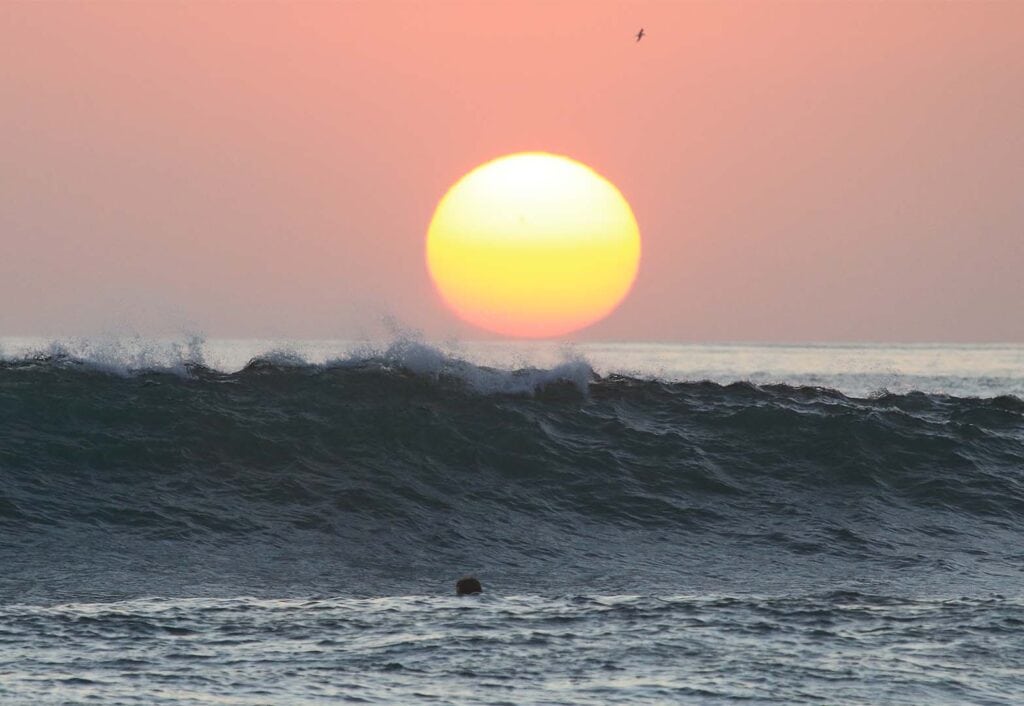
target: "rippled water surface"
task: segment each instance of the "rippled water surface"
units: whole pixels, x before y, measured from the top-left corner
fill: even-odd
[[[0,669],[6,676],[0,693],[26,700],[142,704],[295,704],[331,702],[508,704],[529,703],[598,704],[619,701],[634,703],[746,703],[915,704],[1014,703],[1022,696],[1024,603],[1009,599],[904,600],[848,593],[779,598],[710,596],[541,598],[534,596],[487,596],[479,598],[395,597],[380,599],[271,600],[244,599],[144,599],[103,604],[71,604],[47,607],[9,606],[0,611]]]

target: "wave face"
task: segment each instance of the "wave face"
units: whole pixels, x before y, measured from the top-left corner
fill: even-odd
[[[827,389],[742,383],[676,382],[596,375],[580,360],[550,369],[505,372],[455,360],[427,347],[407,348],[315,365],[285,356],[262,356],[234,374],[195,365],[121,374],[58,355],[0,362],[0,563],[0,593],[10,598],[237,592],[272,594],[330,591],[369,595],[422,592],[470,570],[511,590],[564,591],[571,587],[629,591],[641,585],[664,591],[891,586],[915,593],[1018,586],[1024,523],[1024,400],[1011,396],[980,399],[918,393],[855,398]]]

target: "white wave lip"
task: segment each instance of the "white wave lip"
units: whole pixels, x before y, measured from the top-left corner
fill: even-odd
[[[342,367],[376,363],[425,375],[445,375],[462,379],[472,388],[485,393],[528,393],[554,383],[567,382],[584,391],[595,375],[620,374],[669,382],[706,380],[722,384],[744,381],[760,385],[772,383],[831,388],[853,397],[867,397],[882,391],[905,393],[913,391],[967,397],[1024,396],[1024,344],[953,345],[949,344],[882,345],[878,344],[785,345],[626,343],[588,343],[584,344],[465,342],[428,343],[415,336],[402,335],[383,341],[236,339],[205,339],[197,334],[174,339],[115,336],[55,340],[15,338],[0,339],[0,360],[11,362],[37,358],[57,358],[120,376],[154,371],[186,376],[197,365],[224,373],[238,372],[255,359],[281,367]]]

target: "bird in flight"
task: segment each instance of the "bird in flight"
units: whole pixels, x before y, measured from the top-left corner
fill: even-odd
[[[636,41],[638,42],[645,36],[645,32],[643,28],[641,28],[637,34],[636,37]]]

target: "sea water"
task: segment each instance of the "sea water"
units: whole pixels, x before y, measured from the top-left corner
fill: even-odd
[[[53,342],[5,339],[0,351],[0,704],[256,704],[373,703],[1016,704],[1024,697],[1024,346],[790,346],[629,344],[546,345],[225,341],[78,340]],[[482,580],[483,595],[458,599],[453,582],[468,573]]]

